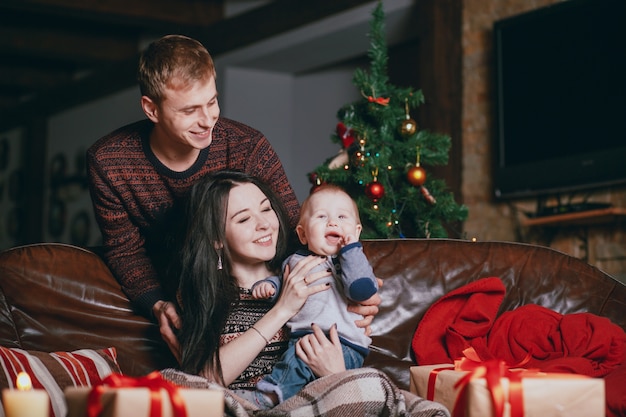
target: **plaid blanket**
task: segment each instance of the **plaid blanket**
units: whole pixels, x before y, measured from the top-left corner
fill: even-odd
[[[361,368],[317,379],[301,390],[298,394],[270,410],[260,410],[254,405],[230,391],[201,377],[187,374],[171,368],[160,371],[164,378],[183,388],[201,388],[221,390],[225,395],[225,415],[231,417],[319,417],[323,416],[334,417],[358,416],[371,417],[377,416],[400,417],[450,417],[448,410],[438,403],[432,402],[400,389],[382,372],[371,368]]]

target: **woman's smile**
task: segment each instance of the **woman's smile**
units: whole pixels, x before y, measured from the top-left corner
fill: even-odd
[[[270,235],[268,235],[254,241],[256,243],[267,245],[272,243],[272,236]]]

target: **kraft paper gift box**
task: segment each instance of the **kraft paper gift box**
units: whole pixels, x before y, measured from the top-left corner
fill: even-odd
[[[99,400],[104,407],[98,417],[150,417],[150,390],[146,388],[107,388]],[[179,392],[185,403],[186,407],[187,417],[223,417],[224,409],[224,397],[222,391],[202,389],[180,389]],[[82,388],[70,387],[65,390],[65,396],[68,407],[67,417],[87,417],[87,405],[90,388]],[[165,390],[161,390],[161,417],[176,417],[172,409],[168,394]]]
[[[512,410],[509,400],[509,378],[501,378],[500,382],[504,395],[504,417],[518,416],[533,417],[605,417],[605,397],[604,380],[578,375],[528,372],[522,375],[521,386],[523,414],[518,410]],[[464,398],[459,398],[462,386],[454,387],[469,371],[455,371],[452,364],[441,364],[410,367],[410,391],[420,396],[444,404],[452,414],[458,401],[465,401],[465,404],[454,417],[495,417],[491,393],[484,378],[471,379],[467,384]]]
[[[95,387],[69,387],[65,389],[65,397],[68,408],[67,417],[87,417],[90,398],[93,394],[92,402],[101,405],[100,412],[96,413],[97,417],[149,417],[153,416],[164,417],[222,417],[224,412],[224,394],[220,390],[179,388],[164,380],[154,373],[146,377],[134,378],[112,375],[110,380],[104,380],[102,385]],[[173,396],[185,405],[185,415],[179,408],[173,407],[172,402]],[[156,405],[160,404],[160,413],[157,412],[159,407],[153,407],[152,393],[160,392],[160,402],[157,397]],[[107,381],[113,381],[110,385]]]

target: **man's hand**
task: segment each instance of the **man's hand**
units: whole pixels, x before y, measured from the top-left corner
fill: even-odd
[[[356,326],[360,328],[364,328],[367,336],[371,335],[371,328],[370,326],[376,314],[378,314],[379,309],[378,307],[382,301],[378,292],[370,298],[359,303],[350,303],[348,306],[348,311],[361,315],[363,319],[355,321]],[[382,287],[383,281],[379,278],[377,278],[379,289]]]
[[[153,307],[153,313],[156,318],[159,325],[159,329],[162,337],[167,344],[170,350],[178,362],[179,364],[181,360],[180,344],[173,330],[174,329],[181,329],[181,319],[172,303],[160,300]]]

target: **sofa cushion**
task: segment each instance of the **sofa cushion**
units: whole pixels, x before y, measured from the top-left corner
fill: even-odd
[[[45,389],[50,396],[51,406],[51,416],[64,417],[67,412],[67,408],[64,397],[64,389],[71,386],[82,387],[89,387],[102,381],[108,374],[121,372],[117,361],[116,348],[111,348],[97,350],[85,349],[68,352],[55,352],[49,353],[37,351],[31,351],[15,348],[8,348],[0,346],[0,388],[14,388],[17,374],[23,371],[29,374],[34,389]]]

